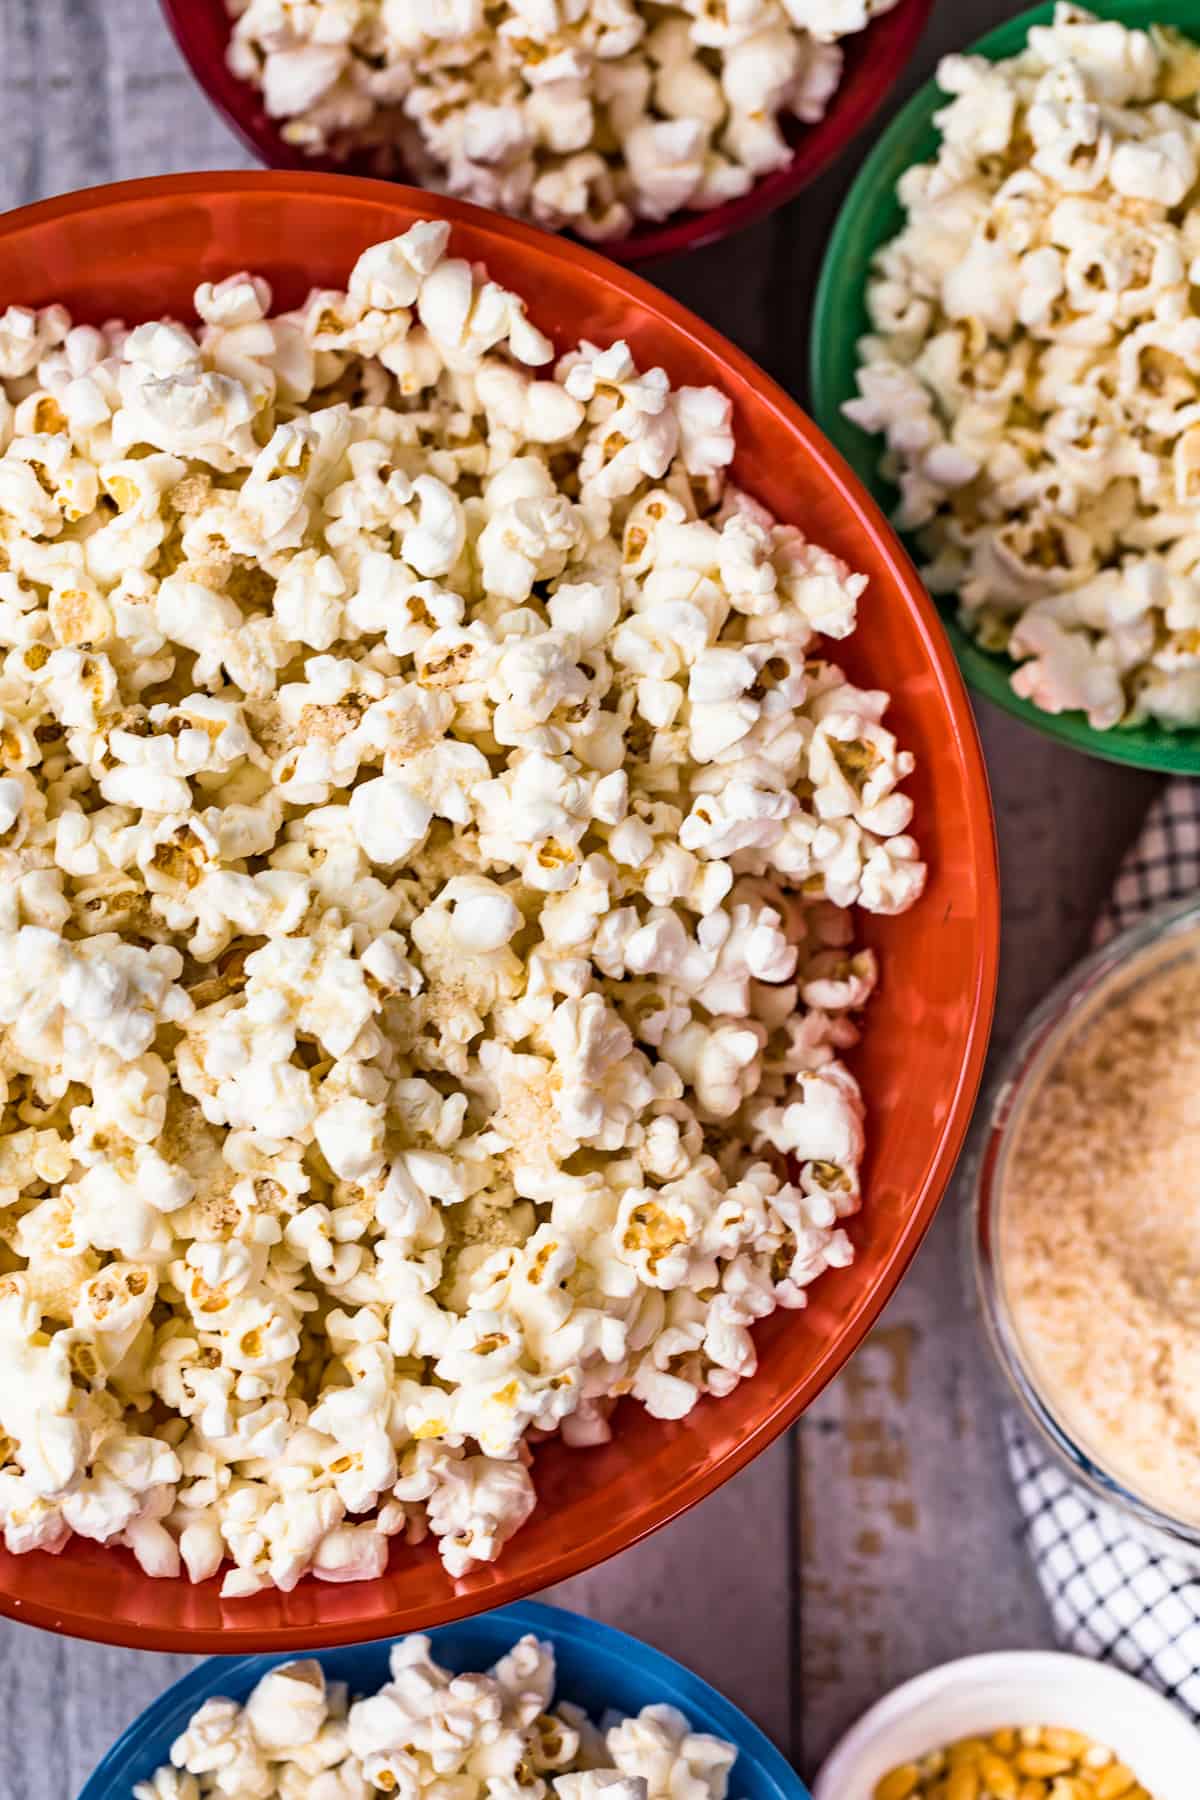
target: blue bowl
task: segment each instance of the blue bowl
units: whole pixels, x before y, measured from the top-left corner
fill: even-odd
[[[582,1705],[595,1720],[610,1709],[628,1715],[651,1703],[669,1703],[684,1712],[696,1730],[711,1733],[737,1746],[738,1756],[731,1775],[730,1800],[812,1800],[797,1774],[765,1735],[739,1710],[704,1681],[668,1657],[623,1632],[559,1608],[536,1603],[521,1603],[429,1631],[439,1661],[457,1671],[487,1669],[526,1632],[553,1643],[556,1656],[559,1697]],[[170,1747],[200,1705],[215,1694],[243,1701],[268,1669],[295,1658],[286,1654],[211,1658],[174,1684],[137,1718],[105,1756],[77,1800],[130,1800],[132,1787],[169,1761]],[[355,1693],[373,1692],[388,1679],[389,1640],[311,1653],[331,1678],[345,1681]]]

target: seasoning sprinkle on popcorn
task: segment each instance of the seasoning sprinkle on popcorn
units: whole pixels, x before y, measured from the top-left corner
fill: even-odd
[[[917,899],[924,877],[900,784],[914,761],[882,724],[888,696],[851,686],[815,642],[849,634],[864,581],[725,481],[734,446],[728,399],[637,368],[626,344],[581,344],[558,361],[519,298],[447,251],[447,227],[428,222],[364,252],[341,290],[274,317],[267,283],[247,273],[196,290],[199,325],[75,326],[60,306],[0,318],[0,1068],[8,1110],[0,1143],[0,1521],[9,1550],[61,1549],[72,1533],[131,1549],[149,1574],[206,1580],[228,1562],[223,1594],[378,1575],[393,1537],[434,1535],[451,1576],[493,1559],[534,1508],[530,1441],[603,1442],[618,1395],[672,1420],[755,1371],[752,1325],[854,1254],[843,1223],[858,1208],[864,1105],[841,1058],[876,979],[873,954],[854,949],[850,906],[894,913]]]
[[[896,5],[897,0],[687,0],[674,7],[628,0],[512,0],[485,9],[481,0],[461,0],[453,7],[373,0],[226,0],[235,21],[228,57],[232,72],[261,88],[267,115],[283,120],[283,139],[309,153],[374,149],[381,172],[404,174],[436,190],[598,240],[622,237],[635,222],[714,207],[745,194],[759,178],[791,161],[787,122],[814,123],[823,116],[842,74],[841,42]]]
[[[554,1698],[556,1674],[553,1645],[526,1634],[489,1672],[455,1674],[434,1661],[428,1636],[404,1637],[389,1651],[390,1679],[373,1695],[352,1700],[345,1683],[326,1681],[320,1662],[309,1660],[279,1664],[260,1680],[243,1705],[219,1696],[206,1700],[171,1747],[171,1762],[133,1789],[132,1800],[216,1800],[233,1795],[260,1800],[370,1800],[377,1794],[483,1800],[500,1794],[530,1800],[649,1800],[725,1800],[737,1749],[714,1736],[693,1731],[685,1715],[669,1705],[647,1705],[636,1715],[597,1727],[577,1704]]]
[[[1072,1728],[1033,1726],[1003,1728],[994,1732],[965,1738],[893,1769],[875,1785],[873,1800],[1154,1800],[1132,1772],[1109,1749]]]
[[[961,620],[983,647],[1014,658],[1013,690],[1046,712],[1081,711],[1098,730],[1151,718],[1169,727],[1200,725],[1200,413],[1200,320],[1194,298],[1200,230],[1199,54],[1195,45],[1168,29],[1135,30],[1060,3],[1050,24],[1032,26],[1022,54],[998,63],[965,54],[943,58],[937,78],[949,101],[935,117],[943,138],[935,161],[908,169],[898,185],[905,227],[876,257],[866,296],[873,333],[860,343],[859,396],[843,409],[854,422],[887,440],[881,469],[901,492],[896,523],[917,535],[931,588],[958,598]]]

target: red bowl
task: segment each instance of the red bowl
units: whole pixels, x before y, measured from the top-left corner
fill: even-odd
[[[895,7],[843,42],[845,59],[841,82],[823,119],[810,127],[793,120],[786,134],[795,147],[792,162],[762,178],[745,196],[702,212],[681,212],[664,222],[639,225],[625,238],[606,242],[598,248],[618,262],[637,263],[710,245],[766,216],[824,173],[883,104],[915,49],[935,0],[900,0]],[[266,114],[259,89],[232,74],[225,58],[233,24],[223,0],[161,0],[162,8],[178,44],[199,84],[247,148],[269,167],[308,172],[345,173],[370,177],[375,171],[367,152],[339,159],[309,156],[283,139],[279,122]]]
[[[45,1628],[141,1648],[236,1653],[338,1644],[419,1629],[488,1609],[567,1578],[632,1544],[714,1490],[792,1423],[850,1356],[892,1293],[932,1218],[963,1141],[984,1060],[998,965],[998,883],[988,786],[970,707],[938,617],[900,545],[863,488],[798,407],[741,352],[669,298],[589,250],[498,215],[387,183],[305,174],[175,175],[56,198],[0,219],[0,304],[64,301],[81,322],[192,314],[192,287],[247,266],[270,277],[278,305],[297,305],[311,285],[342,286],[359,251],[429,215],[448,218],[455,253],[486,262],[492,276],[535,298],[531,315],[559,346],[627,337],[641,365],[662,363],[675,383],[718,383],[735,399],[736,477],[749,492],[870,577],[861,631],[836,653],[860,684],[885,686],[895,696],[889,719],[918,762],[909,784],[931,879],[921,903],[899,918],[862,917],[862,936],[882,952],[883,979],[854,1062],[870,1108],[864,1209],[852,1228],[859,1254],[851,1267],[822,1276],[804,1313],[779,1312],[759,1329],[760,1371],[725,1400],[704,1399],[685,1422],[664,1423],[626,1402],[610,1445],[574,1451],[553,1440],[536,1449],[537,1510],[497,1563],[452,1582],[431,1546],[395,1547],[389,1571],[376,1582],[338,1587],[307,1579],[294,1591],[223,1602],[216,1579],[197,1586],[143,1576],[129,1553],[73,1539],[60,1556],[0,1554],[0,1612]]]

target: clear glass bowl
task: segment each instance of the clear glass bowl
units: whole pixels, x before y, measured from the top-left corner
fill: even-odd
[[[1138,924],[1117,935],[1071,970],[1038,1007],[1009,1053],[981,1108],[979,1134],[969,1171],[970,1209],[966,1224],[978,1302],[992,1351],[1026,1417],[1078,1485],[1121,1514],[1159,1550],[1200,1566],[1200,1520],[1177,1518],[1127,1485],[1096,1456],[1045,1395],[1025,1353],[1009,1306],[1003,1264],[1003,1211],[1008,1167],[1022,1128],[1045,1076],[1081,1031],[1089,1030],[1103,1013],[1170,969],[1200,959],[1200,900],[1193,896],[1154,911]]]

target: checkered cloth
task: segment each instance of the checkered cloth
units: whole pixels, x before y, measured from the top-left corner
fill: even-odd
[[[1162,1688],[1200,1720],[1200,1574],[1169,1556],[1157,1554],[1129,1532],[1127,1523],[1077,1486],[1023,1425],[1010,1416],[1004,1421],[1009,1461],[1025,1526],[1025,1536],[1061,1642],[1078,1653],[1106,1658]],[[1100,943],[1153,908],[1200,890],[1200,783],[1180,779],[1167,785],[1149,810],[1143,831],[1126,858],[1108,903],[1096,924],[1095,941]]]

